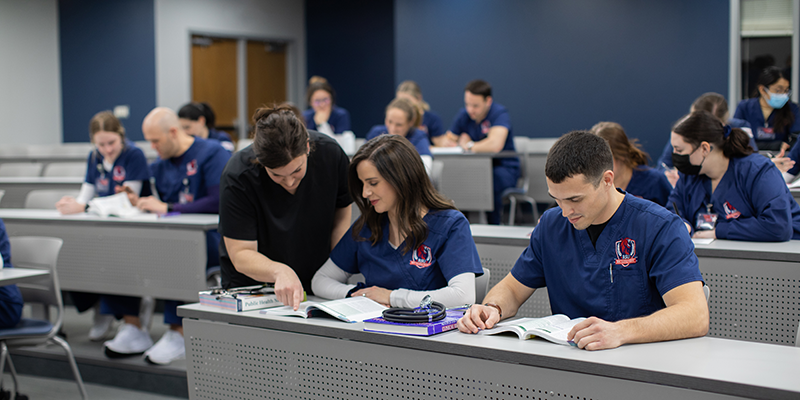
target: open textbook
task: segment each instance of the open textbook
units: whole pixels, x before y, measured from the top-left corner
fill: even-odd
[[[516,334],[520,340],[525,340],[538,336],[554,343],[565,345],[575,345],[567,341],[567,335],[574,325],[586,319],[582,318],[571,319],[565,315],[561,314],[540,318],[522,318],[499,323],[492,329],[479,331],[479,334],[487,335],[491,335],[510,332]]]
[[[259,311],[268,315],[293,316],[298,316],[303,318],[307,318],[316,316],[329,315],[346,322],[359,322],[367,319],[379,317],[386,308],[380,304],[366,297],[350,297],[347,298],[322,302],[317,302],[309,301],[300,303],[298,310],[294,311],[291,306],[287,306]]]
[[[128,219],[135,219],[156,220],[159,215],[141,211],[132,205],[129,200],[126,193],[122,192],[114,195],[103,197],[96,197],[89,201],[89,207],[88,212],[93,213],[105,218],[112,216]]]

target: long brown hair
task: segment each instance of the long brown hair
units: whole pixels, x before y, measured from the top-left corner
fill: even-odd
[[[642,150],[640,145],[636,139],[629,139],[621,125],[614,122],[599,122],[592,127],[591,132],[603,138],[609,143],[614,159],[623,163],[631,168],[636,168],[643,165],[647,165],[649,157],[647,153]]]
[[[348,174],[349,192],[362,214],[353,225],[352,234],[356,241],[366,240],[359,235],[365,224],[369,227],[371,234],[369,240],[374,247],[382,238],[382,220],[389,217],[377,213],[363,196],[363,182],[358,178],[357,167],[362,162],[369,161],[374,165],[381,176],[395,191],[397,199],[396,206],[400,234],[406,236],[406,244],[403,250],[404,253],[417,248],[424,242],[428,234],[428,228],[419,211],[424,206],[430,210],[455,209],[453,203],[435,190],[427,174],[418,152],[405,137],[394,135],[381,135],[364,144],[357,152],[350,163]]]
[[[262,166],[273,169],[283,167],[296,158],[313,150],[313,144],[309,140],[309,135],[304,125],[296,116],[290,107],[286,106],[263,107],[256,110],[253,119],[255,123],[255,135],[252,147],[257,160]]]
[[[101,111],[94,115],[90,122],[89,127],[90,139],[93,143],[94,134],[100,131],[118,133],[120,136],[124,147],[125,130],[118,118],[110,111]]]

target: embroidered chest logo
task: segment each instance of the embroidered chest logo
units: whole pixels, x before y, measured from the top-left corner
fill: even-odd
[[[196,174],[198,166],[197,165],[197,160],[195,159],[186,164],[186,172],[187,176],[192,176]]]
[[[741,216],[741,213],[733,207],[730,203],[726,201],[723,205],[724,210],[726,215],[725,218],[728,219],[736,219]]]
[[[408,264],[415,266],[420,269],[426,268],[432,265],[432,252],[430,247],[426,245],[422,244],[413,252],[411,260]]]
[[[487,135],[488,135],[490,128],[490,123],[488,120],[484,120],[481,124],[481,130],[482,134]]]
[[[628,238],[624,238],[624,239],[617,241],[615,247],[617,259],[615,261],[615,265],[621,265],[624,267],[637,263],[636,242],[632,239]]]
[[[122,182],[125,180],[126,174],[125,168],[121,166],[117,166],[113,168],[113,177],[114,181],[118,182]]]

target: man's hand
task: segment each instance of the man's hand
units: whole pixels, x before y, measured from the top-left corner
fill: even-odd
[[[589,350],[596,350],[609,349],[618,347],[624,343],[624,329],[619,322],[615,323],[609,322],[596,317],[591,317],[578,323],[571,329],[567,336],[568,341],[574,342],[578,348]]]
[[[464,149],[469,151],[468,144],[472,140],[470,136],[465,133],[463,133],[459,136],[458,141],[458,145]]]
[[[698,231],[691,237],[694,238],[709,238],[716,239],[715,230],[716,229],[712,230]]]
[[[387,289],[375,286],[371,286],[373,287],[364,288],[357,291],[352,294],[351,297],[356,297],[363,296],[371,299],[387,307],[391,307],[390,301],[391,291]]]
[[[283,264],[281,270],[275,274],[275,293],[279,301],[281,301],[284,305],[291,306],[296,311],[303,300],[303,289],[302,284],[294,271],[289,267]]]
[[[168,210],[167,204],[151,196],[146,196],[148,197],[138,198],[136,205],[137,208],[143,211],[160,214],[165,214]],[[131,194],[128,194],[130,199]]]
[[[481,330],[493,328],[500,319],[499,311],[495,308],[490,306],[486,306],[478,304],[474,304],[467,310],[462,318],[460,318],[457,324],[459,330],[464,333],[477,333]]]
[[[138,200],[139,200],[139,196],[131,190],[128,186],[123,185],[121,186],[115,186],[115,193],[118,193],[125,192],[132,206],[137,206]]]
[[[85,204],[78,203],[74,197],[68,196],[64,196],[55,204],[56,208],[61,215],[74,214],[84,212],[85,208]]]

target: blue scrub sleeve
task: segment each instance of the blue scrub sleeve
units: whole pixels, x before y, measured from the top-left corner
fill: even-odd
[[[739,102],[734,113],[733,118],[738,119],[747,120],[746,115],[746,104],[747,100],[746,99]]]
[[[436,255],[439,267],[445,279],[449,281],[454,277],[463,273],[472,272],[479,276],[482,275],[483,271],[478,253],[471,232],[468,221],[463,216],[456,220],[450,228],[447,239],[440,248]]]
[[[430,115],[429,120],[427,126],[427,132],[429,137],[435,137],[440,136],[445,133],[443,129],[443,123],[440,117],[433,113],[428,112],[424,115]]]
[[[87,167],[84,181],[94,186],[97,173],[96,165],[95,152],[93,149],[89,154],[87,158]]]
[[[215,214],[219,213],[219,191],[220,187],[219,184],[212,186],[207,187],[207,195],[190,203],[183,204],[177,203],[173,204],[173,210],[177,212],[186,213],[202,213]]]
[[[492,127],[498,126],[502,126],[510,130],[511,128],[510,115],[507,111],[501,113],[494,118],[490,120]]]
[[[703,280],[699,270],[699,265],[697,257],[694,252],[694,246],[686,229],[679,218],[672,218],[667,223],[663,224],[661,230],[657,233],[650,252],[650,269],[648,273],[662,297],[668,292],[676,287],[691,282]]]
[[[694,233],[693,223],[687,219],[692,212],[685,209],[685,205],[683,201],[683,197],[686,190],[685,184],[686,180],[684,174],[679,173],[679,179],[675,187],[670,194],[666,206],[668,210],[676,214],[684,223],[689,224],[692,228],[691,233]]]
[[[749,217],[741,216],[737,218],[718,222],[716,229],[716,238],[725,239],[765,242],[780,241],[787,241],[792,238],[793,230],[790,201],[794,201],[787,188],[778,170],[770,163],[764,165],[753,181],[745,183],[750,186],[741,189],[750,200],[755,216]]]
[[[415,130],[413,139],[414,139],[412,143],[420,155],[425,155],[432,156],[430,149],[429,141],[423,131]]]
[[[330,257],[335,264],[342,270],[351,274],[356,274],[360,272],[358,266],[358,244],[353,237],[352,233],[353,227],[352,225],[343,236],[331,252]]]
[[[351,123],[350,116],[348,111],[340,108],[341,112],[342,110],[341,116],[335,127],[335,133],[341,133],[352,130],[351,127]]]
[[[385,126],[381,125],[375,125],[377,126],[373,126],[367,134],[365,138],[366,142],[384,133],[386,133],[386,129]]]
[[[512,268],[510,272],[513,277],[522,284],[530,288],[538,288],[545,287],[546,283],[541,256],[541,251],[542,237],[544,229],[540,228],[535,228],[531,235],[530,243],[520,256]]]
[[[137,180],[142,181],[149,181],[150,175],[150,171],[147,165],[147,161],[143,151],[131,143],[130,147],[126,148],[126,152],[129,152],[126,169],[126,181],[133,181]]]
[[[797,141],[793,146],[790,151],[788,156],[796,163],[787,173],[796,176],[800,173],[800,146]]]
[[[675,167],[673,165],[672,158],[673,148],[669,140],[665,145],[661,155],[657,162],[656,169],[663,172],[667,169],[671,169]]]
[[[458,136],[459,135],[466,132],[466,128],[467,122],[469,118],[466,110],[462,108],[452,121],[449,131]]]

